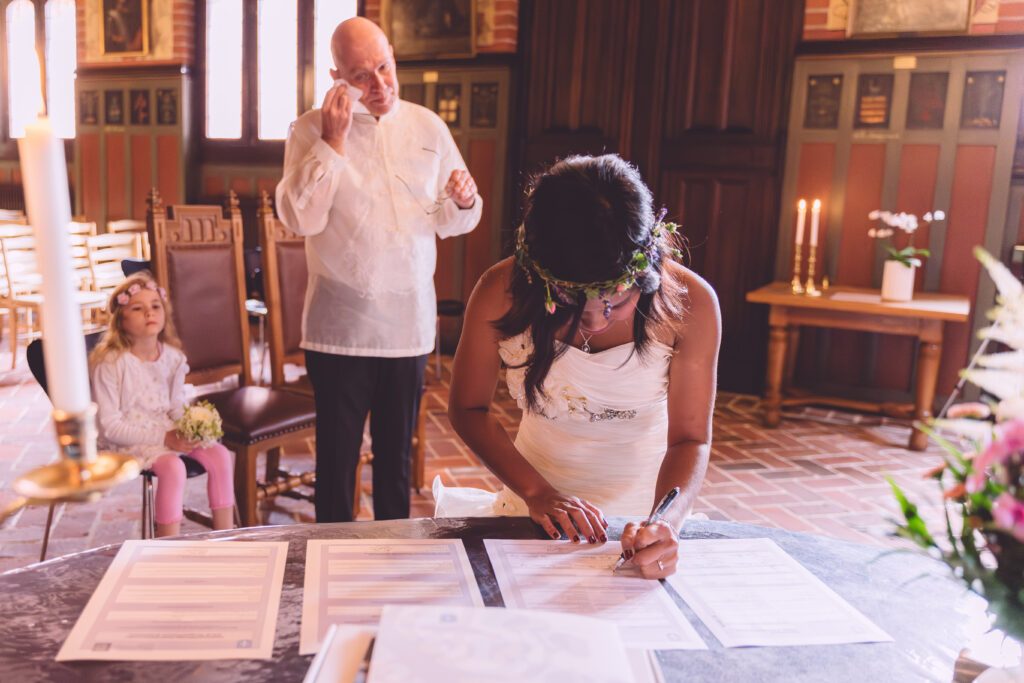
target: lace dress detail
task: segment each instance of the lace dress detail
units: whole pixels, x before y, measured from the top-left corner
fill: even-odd
[[[544,383],[545,397],[538,411],[527,411],[524,385],[526,361],[533,350],[528,332],[499,342],[499,355],[508,367],[505,375],[510,395],[524,411],[515,443],[517,449],[556,489],[589,500],[610,515],[647,515],[652,507],[656,480],[667,446],[668,424],[668,372],[672,348],[654,340],[642,359],[632,342],[591,354],[570,346],[555,360]],[[514,492],[502,488],[493,502],[492,515],[526,515],[527,507]],[[458,510],[458,489],[440,489],[440,493],[447,497],[452,511]]]

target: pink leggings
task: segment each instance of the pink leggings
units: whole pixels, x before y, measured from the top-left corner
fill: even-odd
[[[157,478],[155,498],[155,521],[159,524],[170,524],[178,522],[182,519],[184,488],[186,477],[186,466],[177,453],[168,453],[159,457],[151,467]],[[200,463],[207,470],[207,488],[211,511],[234,506],[232,455],[221,443],[207,447],[199,447],[187,455]]]

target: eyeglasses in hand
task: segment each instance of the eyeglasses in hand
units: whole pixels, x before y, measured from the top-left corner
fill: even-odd
[[[442,210],[445,201],[451,196],[450,193],[442,193],[430,206],[425,207],[415,193],[407,181],[397,174],[394,176],[400,181],[423,211],[429,216],[437,213]]]

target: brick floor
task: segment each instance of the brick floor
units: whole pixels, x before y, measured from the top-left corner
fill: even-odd
[[[897,512],[884,477],[892,476],[918,504],[937,530],[940,511],[933,481],[922,479],[920,474],[940,460],[937,448],[919,454],[904,449],[909,427],[898,421],[811,408],[792,415],[776,430],[760,426],[757,397],[721,393],[716,407],[712,463],[695,509],[713,519],[739,521],[827,535],[867,543],[904,543],[889,538],[890,520]],[[31,376],[22,358],[16,369],[0,373],[0,506],[14,499],[9,487],[18,474],[51,460],[56,452],[48,401]],[[58,505],[49,557],[139,537],[140,484],[136,481],[117,487],[96,504]],[[446,485],[464,485],[494,489],[498,482],[452,431],[446,415],[450,359],[446,359],[440,383],[428,369],[426,462],[427,484],[438,474]],[[17,513],[0,528],[0,572],[36,562],[47,509],[33,508]],[[280,497],[262,510],[269,525],[314,521],[310,503]],[[313,460],[308,443],[298,441],[285,449],[284,465],[294,470],[312,469]],[[514,432],[520,412],[501,387],[496,411],[503,424]],[[433,509],[431,492],[411,492],[412,516],[429,516]],[[186,503],[201,510],[207,503],[203,478],[188,483]],[[369,468],[364,474],[361,520],[372,518]],[[182,532],[202,531],[202,527],[185,520]],[[0,368],[9,368],[10,356],[0,351]]]

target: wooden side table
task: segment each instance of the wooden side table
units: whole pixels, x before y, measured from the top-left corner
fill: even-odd
[[[970,311],[969,300],[963,296],[921,292],[910,302],[882,302],[878,290],[848,287],[834,287],[819,297],[793,295],[788,284],[777,282],[747,293],[746,301],[770,305],[769,336],[765,394],[763,404],[765,426],[774,427],[780,423],[782,406],[790,405],[824,404],[868,412],[904,415],[920,421],[931,416],[941,355],[944,322],[968,322]],[[894,406],[834,397],[810,395],[784,398],[783,393],[789,382],[799,329],[803,326],[913,336],[919,340],[913,405]],[[928,436],[914,427],[909,443],[910,450],[925,450]]]

